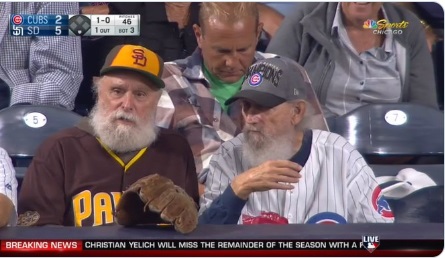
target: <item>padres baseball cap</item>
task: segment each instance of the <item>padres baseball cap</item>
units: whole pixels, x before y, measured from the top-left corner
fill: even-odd
[[[264,107],[271,108],[288,101],[299,99],[307,99],[307,89],[310,89],[310,80],[304,68],[293,60],[283,57],[278,56],[266,59],[255,62],[254,64],[250,66],[243,82],[241,90],[231,98],[224,103],[227,105],[241,98],[244,98]]]
[[[111,50],[107,56],[104,64],[100,71],[100,76],[102,76],[115,71],[134,71],[146,77],[160,88],[164,88],[165,84],[161,78],[164,64],[162,58],[152,51],[144,47],[135,45],[118,45]]]

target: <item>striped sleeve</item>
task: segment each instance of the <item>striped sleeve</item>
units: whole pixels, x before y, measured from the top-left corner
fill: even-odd
[[[15,171],[12,165],[11,159],[7,153],[4,149],[0,148],[0,192],[9,198],[13,202],[14,208],[13,215],[11,215],[10,220],[8,226],[12,226],[16,225],[17,217],[17,188],[18,184],[15,175]]]
[[[210,162],[209,172],[207,178],[205,191],[200,200],[200,209],[199,213],[202,217],[203,213],[207,213],[210,208],[215,208],[215,202],[218,202],[218,211],[211,214],[223,214],[230,218],[234,215],[239,215],[234,217],[236,222],[246,202],[234,195],[230,187],[231,182],[237,173],[236,168],[240,168],[242,166],[237,164],[240,160],[235,158],[236,153],[235,150],[236,146],[242,144],[238,137],[224,143],[220,148],[213,156]],[[219,217],[218,215],[214,217]]]
[[[387,201],[381,195],[381,191],[376,180],[374,173],[359,152],[350,145],[349,157],[347,161],[348,171],[347,179],[348,199],[348,222],[355,223],[394,223],[394,217]]]

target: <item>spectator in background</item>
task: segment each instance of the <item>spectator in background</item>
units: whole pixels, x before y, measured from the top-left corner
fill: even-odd
[[[104,48],[107,54],[108,50],[116,45],[127,43],[130,44],[138,44],[152,49],[166,61],[171,61],[188,57],[193,53],[197,46],[196,39],[193,32],[193,24],[199,24],[199,2],[179,2],[139,3],[117,2],[113,2],[105,4],[93,3],[81,8],[81,13],[90,14],[141,14],[141,35],[138,37],[108,37],[104,44],[108,43],[109,47]],[[272,7],[261,3],[256,5],[258,6],[260,23],[263,23],[263,30],[269,40],[271,39],[278,29],[284,17]]]
[[[2,148],[0,148],[0,227],[4,227],[8,225],[13,227],[16,223],[17,217],[17,188],[18,184],[15,175],[15,171],[10,158],[7,152]]]
[[[158,125],[167,128],[177,129],[187,138],[193,150],[200,188],[200,193],[202,193],[208,169],[208,164],[212,155],[219,147],[221,143],[234,137],[239,131],[241,126],[239,109],[235,107],[229,108],[223,103],[238,91],[249,66],[256,60],[271,56],[255,51],[263,24],[259,22],[259,16],[256,3],[242,3],[206,2],[201,4],[200,15],[200,25],[194,25],[194,32],[199,47],[191,56],[185,59],[166,63],[163,76],[166,87],[167,94],[163,94],[158,105]]]
[[[262,3],[257,3],[257,6],[259,14],[259,20],[263,25],[263,32],[266,36],[268,40],[272,39],[278,30],[284,18],[284,15],[280,13],[276,10],[274,8]]]
[[[304,68],[288,58],[281,57],[261,60],[251,66],[240,91],[225,104],[241,99],[242,113],[245,123],[242,134],[222,144],[219,149],[212,158],[204,195],[201,199],[199,224],[235,224],[288,223],[292,224],[328,222],[341,224],[348,223],[393,223],[394,217],[385,199],[380,196],[380,189],[373,172],[359,153],[342,137],[334,133],[313,129],[309,124],[316,108],[309,100],[310,81]]]
[[[298,4],[297,2],[263,2],[263,4],[268,6],[272,8],[282,14],[283,16],[287,16],[287,15],[292,13],[292,12]]]
[[[412,102],[437,107],[434,73],[432,60],[428,48],[423,28],[417,17],[403,8],[389,3],[362,3],[356,2],[332,3],[299,3],[294,14],[286,16],[279,30],[268,46],[267,51],[273,53],[289,57],[303,65],[308,72],[317,95],[324,109],[326,118],[344,114],[362,105],[369,103],[381,103]],[[390,34],[384,28],[376,34],[374,29],[367,28],[369,20],[378,21],[385,18],[388,23],[397,23],[401,25],[402,34]]]
[[[82,14],[87,14],[104,15],[109,14],[108,2],[79,2],[80,12]]]
[[[24,178],[19,197],[19,225],[31,226],[35,225],[96,226],[114,223],[113,213],[121,196],[122,191],[139,179],[148,175],[157,174],[168,178],[185,190],[198,203],[198,187],[192,152],[188,143],[180,134],[163,129],[159,130],[155,124],[156,107],[164,84],[161,78],[163,67],[163,60],[153,52],[141,46],[127,45],[118,45],[109,53],[101,71],[101,76],[96,82],[97,103],[89,117],[80,122],[76,127],[66,129],[50,137],[39,148]]]
[[[170,61],[189,56],[197,47],[193,32],[193,24],[198,23],[199,3],[181,2],[178,3],[174,2],[143,3],[112,2],[108,4],[110,14],[141,14],[141,19],[140,36],[132,37],[113,37],[106,40],[111,48],[115,45],[120,44],[135,44],[147,47],[155,52],[159,55],[166,61]]]
[[[403,2],[398,2],[395,4],[397,4],[404,7],[408,9],[417,15],[420,20],[420,21],[424,28],[429,49],[431,53],[433,48],[433,47],[439,37],[436,34],[433,29],[428,23],[426,20],[424,20],[420,19],[420,13],[417,6],[423,3]],[[439,4],[437,3],[426,3],[436,5],[437,8],[441,8]],[[442,20],[443,18],[443,9],[442,11]]]
[[[84,61],[85,79],[82,83],[81,89],[76,101],[79,106],[84,106],[87,110],[94,103],[90,89],[92,77],[97,75],[104,58],[111,48],[120,44],[134,44],[146,47],[154,51],[166,61],[171,61],[188,57],[196,50],[197,44],[193,29],[193,24],[199,24],[199,14],[200,2],[149,2],[145,3],[111,2],[107,5],[82,7],[82,13],[91,14],[102,14],[106,13],[115,14],[141,14],[141,27],[140,36],[116,37],[105,37],[101,39],[90,40],[86,39],[83,40],[83,53]],[[275,33],[283,20],[283,16],[273,9],[265,5],[259,4],[260,18],[266,38],[262,44],[258,44],[258,48],[265,50],[265,45]]]
[[[0,44],[0,105],[2,109],[9,105],[24,104],[58,105],[70,110],[74,109],[74,101],[79,89],[82,78],[82,63],[80,37],[70,37],[62,36],[56,37],[44,36],[30,37],[10,36],[9,31],[9,14],[77,14],[79,10],[78,3],[37,2],[33,3],[18,2],[14,3],[0,2]]]

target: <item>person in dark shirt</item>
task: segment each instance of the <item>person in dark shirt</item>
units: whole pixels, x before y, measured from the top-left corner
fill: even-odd
[[[90,115],[78,125],[55,134],[42,144],[32,162],[25,176],[19,197],[19,225],[28,225],[96,226],[114,223],[113,213],[124,190],[139,179],[148,175],[157,174],[169,178],[177,185],[181,187],[197,202],[199,197],[196,172],[192,152],[187,140],[177,133],[163,129],[158,129],[155,125],[156,109],[164,84],[161,78],[164,62],[157,54],[141,46],[131,45],[119,45],[111,50],[100,73],[101,77],[96,79],[94,91],[97,95],[97,102]]]

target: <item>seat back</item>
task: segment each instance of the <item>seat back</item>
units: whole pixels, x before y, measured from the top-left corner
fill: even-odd
[[[436,90],[439,108],[443,110],[444,108],[444,40],[442,39],[435,43],[433,47],[432,54],[434,65],[436,81]]]
[[[53,106],[19,105],[0,110],[0,146],[6,150],[12,159],[14,166],[23,167],[27,166],[41,143],[51,135],[63,129],[71,127],[78,123],[82,117],[68,110]]]
[[[400,164],[396,165],[392,164],[391,165],[373,164],[368,165],[372,168],[374,173],[376,177],[385,176],[395,176],[403,169],[408,168],[412,168],[418,171],[426,174],[438,185],[444,185],[444,165],[440,164],[406,165]]]
[[[441,186],[434,186],[425,188],[418,190],[403,198],[399,199],[386,199],[388,202],[394,214],[395,223],[444,223],[444,185]]]
[[[436,185],[422,188],[415,191],[402,198],[397,198],[385,197],[390,206],[395,218],[395,223],[444,223],[444,164],[435,164],[433,165],[370,165],[377,177],[384,176],[396,176],[402,169],[406,169],[408,167],[420,172],[424,173],[435,182]],[[382,189],[388,186],[386,182],[380,185]]]
[[[331,130],[346,138],[365,157],[369,155],[380,156],[440,156],[443,161],[444,141],[444,115],[442,111],[436,109],[421,105],[409,103],[398,103],[396,104],[371,104],[360,107],[346,114],[335,119],[335,125]]]

